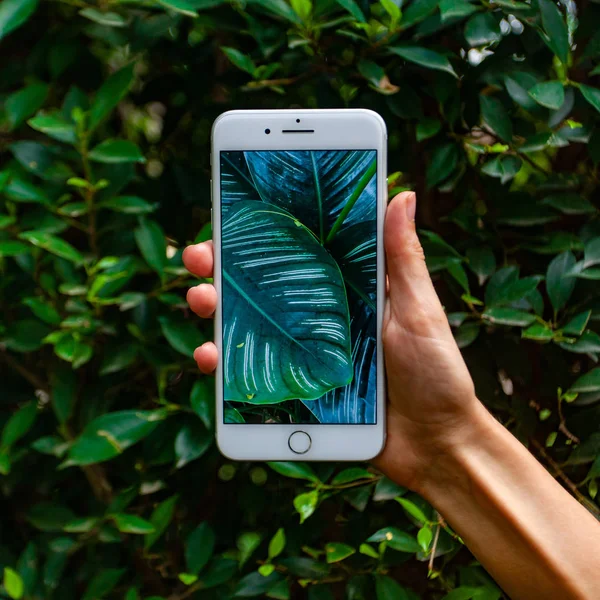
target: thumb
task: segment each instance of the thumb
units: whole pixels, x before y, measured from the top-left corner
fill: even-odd
[[[388,206],[386,214],[384,236],[389,287],[389,301],[392,318],[414,333],[425,336],[428,331],[437,330],[442,323],[448,328],[447,319],[432,283],[425,261],[424,253],[418,238],[415,225],[416,196],[414,192],[403,192],[394,197]]]

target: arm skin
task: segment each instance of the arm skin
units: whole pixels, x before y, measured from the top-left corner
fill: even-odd
[[[453,337],[446,317],[428,273],[414,223],[416,195],[409,192],[398,195],[388,206],[385,227],[385,241],[389,289],[382,332],[388,381],[387,426],[388,432],[386,447],[374,463],[391,479],[419,493],[443,515],[480,562],[514,600],[591,600],[600,597],[600,523],[552,478],[522,444],[494,419],[477,398],[472,380]],[[182,255],[187,268],[200,277],[210,277],[214,268],[211,242],[188,247]],[[188,291],[189,306],[201,317],[210,317],[215,309],[217,298],[213,285],[201,284]],[[216,345],[209,342],[196,349],[194,356],[202,373],[211,373],[217,365]]]
[[[416,490],[433,505],[461,537],[474,555],[512,599],[597,599],[600,594],[600,526],[594,517],[561,487],[519,441],[479,405],[464,425],[459,439],[452,445],[440,450],[438,458],[432,460]],[[394,463],[391,459],[384,469],[391,479],[402,480],[402,473],[396,473]]]

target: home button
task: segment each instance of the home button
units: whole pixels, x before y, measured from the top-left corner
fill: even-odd
[[[288,442],[289,447],[294,453],[299,454],[305,454],[310,449],[312,441],[309,435],[302,431],[296,431],[290,435]]]

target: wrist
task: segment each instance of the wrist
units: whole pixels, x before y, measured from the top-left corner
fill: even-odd
[[[496,434],[499,424],[478,399],[474,398],[468,409],[448,432],[433,443],[423,469],[422,475],[419,479],[419,483],[417,492],[433,505],[438,506],[441,498],[447,498],[451,495],[459,495],[461,491],[469,493],[470,483],[470,466],[474,461],[474,457],[482,452],[483,445],[487,446]]]

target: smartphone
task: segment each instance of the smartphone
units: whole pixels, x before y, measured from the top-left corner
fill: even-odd
[[[218,447],[225,456],[239,460],[316,460],[321,461],[370,460],[382,450],[385,438],[385,399],[381,328],[385,295],[383,224],[386,205],[386,126],[381,116],[369,110],[308,110],[230,111],[217,118],[212,129],[212,182],[214,262],[214,283],[219,297],[215,317],[215,337],[219,358],[216,373],[216,433]]]

